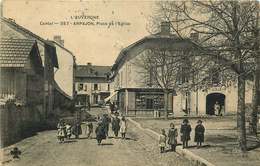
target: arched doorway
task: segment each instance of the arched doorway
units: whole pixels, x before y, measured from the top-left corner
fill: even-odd
[[[225,95],[221,93],[210,93],[212,94],[208,94],[206,98],[206,114],[210,115],[214,115],[215,114],[214,111],[214,106],[217,101],[220,105],[220,108],[224,110],[225,106]]]

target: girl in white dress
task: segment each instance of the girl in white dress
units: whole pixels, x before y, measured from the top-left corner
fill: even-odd
[[[120,128],[120,132],[122,137],[122,139],[126,139],[125,138],[127,127],[126,120],[124,116],[123,115],[121,122]]]

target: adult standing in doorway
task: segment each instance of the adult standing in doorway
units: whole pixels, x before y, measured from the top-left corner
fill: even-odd
[[[217,100],[214,106],[214,111],[215,115],[220,115],[221,113],[221,107],[218,101]]]

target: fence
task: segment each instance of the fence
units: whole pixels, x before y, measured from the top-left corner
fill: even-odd
[[[165,114],[165,110],[163,109],[156,110],[152,109],[135,109],[133,110],[128,110],[127,112],[127,116],[139,116],[143,117],[141,116],[148,117],[154,117],[154,116],[156,112],[154,111],[158,111],[157,115],[160,117],[164,116]],[[173,110],[168,110],[168,112],[170,112]]]

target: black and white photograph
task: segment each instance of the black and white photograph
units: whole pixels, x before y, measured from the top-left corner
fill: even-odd
[[[0,146],[0,165],[7,166],[246,166],[260,166],[260,0],[254,0],[127,0],[0,0]]]

